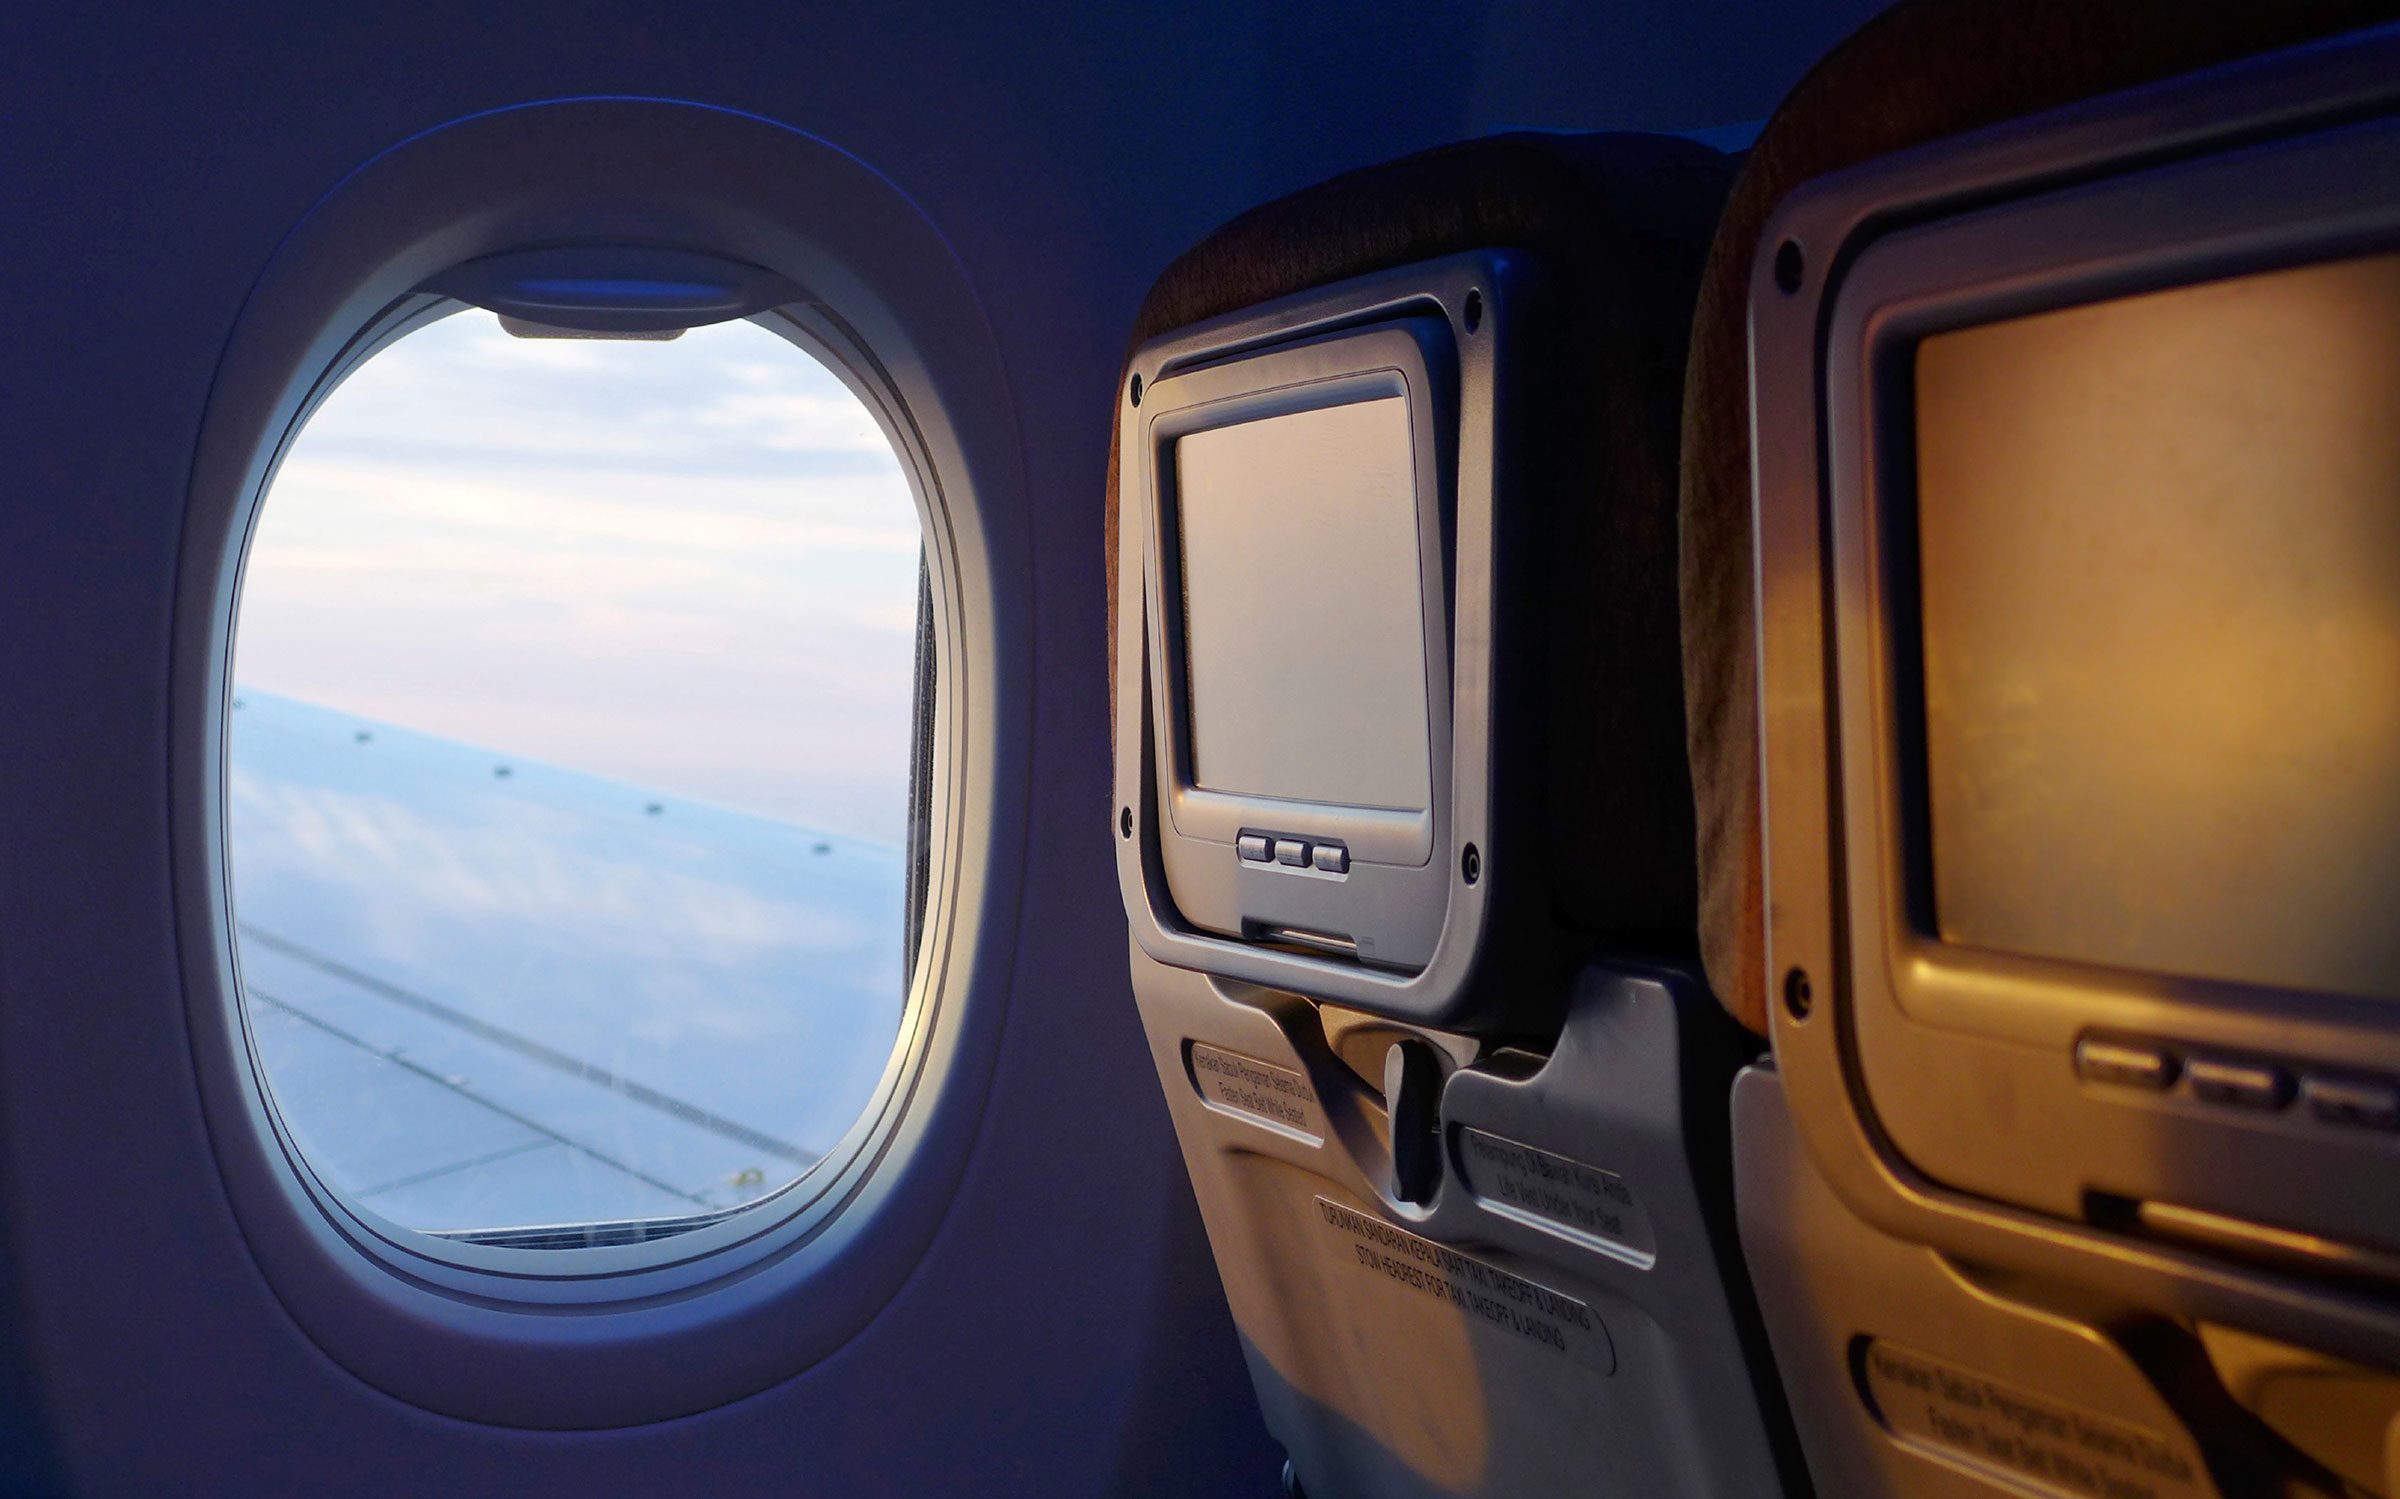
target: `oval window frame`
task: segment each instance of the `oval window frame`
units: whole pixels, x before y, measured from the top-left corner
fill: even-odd
[[[1005,372],[978,300],[942,236],[905,196],[845,152],[757,116],[667,100],[573,100],[521,106],[443,125],[378,155],[319,201],[280,246],[238,316],[203,417],[180,563],[170,770],[178,928],[194,1056],[216,1156],[245,1239],[294,1320],[336,1361],[388,1393],[447,1414],[506,1425],[567,1429],[624,1425],[698,1411],[758,1390],[823,1358],[872,1318],[923,1254],[962,1176],[989,1080],[1012,959],[1016,884],[995,874],[1021,865],[1026,764],[1030,573],[1021,455]],[[764,267],[808,291],[759,320],[827,364],[874,412],[910,475],[924,525],[938,658],[928,899],[902,1031],[872,1104],[835,1152],[793,1184],[700,1230],[644,1244],[548,1251],[437,1240],[362,1211],[315,1175],[284,1129],[249,1044],[232,935],[223,817],[231,631],[248,536],[279,461],[317,404],[378,350],[446,309],[423,285],[460,264],[494,254],[580,245],[690,249]]]

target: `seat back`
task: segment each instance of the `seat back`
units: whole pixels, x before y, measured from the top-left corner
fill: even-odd
[[[1724,1101],[1734,1068],[1755,1050],[1694,974],[1690,799],[1683,754],[1673,573],[1675,432],[1691,296],[1729,166],[1688,141],[1519,137],[1467,144],[1356,173],[1244,215],[1175,263],[1149,297],[1123,385],[1111,481],[1119,853],[1136,998],[1268,1423],[1318,1498],[1564,1493],[1653,1495],[1781,1492],[1798,1471],[1731,1228]],[[1457,627],[1427,636],[1460,747],[1479,726],[1489,742],[1451,755],[1443,868],[1453,870],[1451,903],[1420,970],[1324,949],[1262,915],[1284,893],[1271,851],[1301,836],[1280,823],[1245,827],[1263,845],[1252,869],[1224,848],[1241,920],[1208,920],[1162,848],[1205,785],[1173,738],[1214,707],[1178,649],[1199,658],[1212,609],[1194,531],[1205,475],[1172,443],[1218,401],[1304,404],[1297,360],[1349,381],[1380,360],[1436,393],[1432,464],[1456,478],[1434,546],[1452,547],[1429,590]],[[1304,511],[1354,487],[1344,464],[1285,502]],[[1312,644],[1277,615],[1259,629],[1299,654]],[[1469,888],[1490,898],[1472,930],[1459,915]],[[1342,890],[1304,891],[1338,924]],[[1388,334],[1390,353],[1341,353]],[[1456,842],[1474,817],[1491,840]],[[1291,461],[1329,462],[1330,440]],[[1274,614],[1271,586],[1247,605]]]
[[[2376,1114],[2400,1057],[2381,1002],[2353,999],[2378,938],[2341,912],[2378,894],[2369,761],[2339,726],[2393,704],[2380,682],[2330,688],[2400,589],[2354,562],[2391,501],[2381,356],[2345,361],[2399,218],[2380,161],[2393,143],[2393,37],[2345,32],[2390,17],[2389,3],[2190,9],[2116,2],[2078,7],[1901,3],[1820,64],[1769,123],[1734,193],[1704,288],[1686,411],[1683,591],[1707,968],[1737,1015],[1773,1037],[1776,1066],[1744,1074],[1734,1104],[1741,1231],[1818,1484],[1854,1494],[2392,1492],[2384,1444],[2399,1395],[2400,1326],[2356,1291],[2393,1282],[2388,1194],[2353,1189],[2400,1167]],[[2276,693],[2316,690],[2328,713],[2253,724],[2272,749],[2239,753],[2242,715]],[[2298,1419],[2292,1391],[2321,1376],[2346,1404]],[[2145,715],[2159,737],[2138,751],[2125,725]]]

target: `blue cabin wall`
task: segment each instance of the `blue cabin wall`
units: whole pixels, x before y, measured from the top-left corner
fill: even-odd
[[[1703,130],[1760,119],[1813,59],[1877,7],[1869,0],[1406,5],[1228,0],[1215,6],[536,4],[22,6],[0,19],[0,265],[8,295],[0,417],[0,1393],[0,1486],[127,1494],[225,1486],[263,1492],[674,1489],[689,1482],[804,1494],[1263,1494],[1273,1471],[1132,1006],[1113,869],[1099,820],[1108,801],[1100,515],[1111,387],[1137,300],[1168,259],[1227,215],[1345,168],[1501,127]],[[939,1236],[901,1294],[835,1358],[743,1402],[661,1425],[582,1434],[508,1431],[432,1415],[377,1392],[332,1363],[286,1315],[247,1250],[213,1171],[183,1018],[169,891],[165,702],[180,514],[209,380],[247,291],[285,233],[342,174],[396,141],[469,113],[542,98],[601,94],[669,96],[748,110],[827,138],[896,181],[951,238],[990,315],[1011,376],[1036,520],[1038,780],[1008,1022],[975,1160]]]

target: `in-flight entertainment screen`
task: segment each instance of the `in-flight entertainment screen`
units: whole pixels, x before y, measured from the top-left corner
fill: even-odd
[[[1935,924],[1946,942],[2155,972],[2318,991],[2400,997],[2400,577],[2400,256],[2382,255],[2207,282],[1942,333],[1919,343],[1915,365],[1916,589],[1922,636],[1925,775]]]
[[[1416,465],[1408,400],[1387,396],[1259,418],[1191,433],[1174,442],[1174,511],[1180,552],[1190,765],[1193,782],[1203,790],[1341,806],[1423,811],[1431,805],[1427,652]]]

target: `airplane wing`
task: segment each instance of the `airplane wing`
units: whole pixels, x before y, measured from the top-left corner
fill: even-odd
[[[904,852],[479,749],[253,689],[238,688],[231,736],[228,812],[239,973],[254,1043],[280,1110],[313,1168],[364,1205],[411,1228],[489,1241],[542,1245],[637,1239],[703,1223],[794,1180],[830,1148],[864,1108],[891,1053],[904,995]]]

